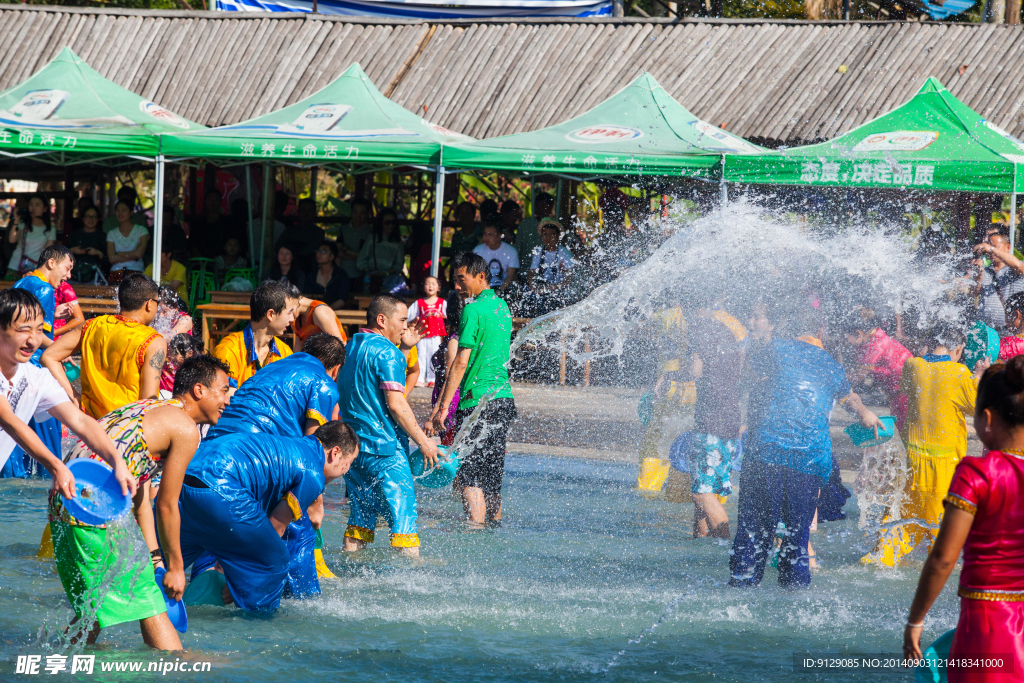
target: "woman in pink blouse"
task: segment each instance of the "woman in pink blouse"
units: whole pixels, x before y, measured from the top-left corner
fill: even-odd
[[[959,578],[960,613],[949,656],[1013,659],[1003,668],[948,668],[949,683],[1024,683],[1024,356],[1017,356],[1004,365],[989,367],[980,381],[976,403],[975,428],[986,450],[982,458],[965,457],[957,466],[945,503],[946,509],[935,544],[923,568],[904,634],[904,653],[908,658],[921,659],[920,639],[925,616],[953,570],[963,549],[963,567]]]

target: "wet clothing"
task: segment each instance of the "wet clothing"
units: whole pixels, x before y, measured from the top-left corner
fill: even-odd
[[[729,496],[733,490],[730,478],[730,474],[734,463],[740,452],[738,439],[722,439],[712,434],[693,432],[690,440],[689,469],[691,476],[691,493],[696,494],[713,493],[720,496]]]
[[[321,301],[313,300],[310,304],[308,310],[303,314],[298,315],[292,326],[298,339],[304,342],[307,338],[313,334],[323,332],[321,328],[314,323],[313,313],[318,307],[328,305]],[[339,328],[342,342],[348,342],[343,328],[339,324]],[[333,313],[333,309],[329,309]]]
[[[403,449],[389,456],[360,452],[345,477],[346,488],[350,501],[350,512],[345,536],[373,544],[378,517],[383,517],[390,529],[390,542],[392,547],[419,547],[417,528],[417,511],[414,482],[406,453]]]
[[[141,371],[149,345],[162,337],[155,330],[135,320],[121,316],[105,315],[86,321],[83,327],[81,346],[82,351],[81,378],[82,393],[81,406],[86,413],[97,419],[126,404],[139,400],[141,387]]]
[[[22,289],[31,293],[38,299],[42,307],[44,320],[44,332],[50,340],[54,338],[53,334],[54,330],[56,299],[56,289],[49,284],[41,270],[34,270],[23,277],[12,286],[17,289]],[[34,364],[39,365],[39,360],[44,350],[42,346],[34,352],[31,360]]]
[[[756,380],[751,392],[747,420],[751,430],[747,439],[748,447],[759,452],[767,463],[789,467],[799,472],[814,475],[824,480],[830,476],[832,455],[829,421],[834,402],[852,393],[843,368],[825,351],[812,343],[796,340],[774,340],[769,344],[749,350],[747,363]]]
[[[213,555],[223,568],[229,589],[237,605],[248,610],[271,610],[277,607],[286,584],[290,559],[287,544],[275,531],[268,517],[280,502],[287,498],[296,521],[325,489],[323,446],[314,436],[294,438],[262,434],[233,434],[201,443],[187,470],[179,504],[181,515],[181,548],[185,567],[205,553]]]
[[[1024,354],[1024,338],[1016,335],[1001,338],[999,346],[999,361],[1006,362],[1018,355]]]
[[[78,298],[72,286],[67,282],[63,282],[55,291],[55,305],[58,306],[62,304],[73,302],[77,302]],[[60,330],[67,324],[73,320],[69,319],[55,319],[53,324],[54,332],[54,340],[62,336]]]
[[[459,349],[468,348],[472,350],[467,367],[460,386],[461,394],[459,410],[475,407],[484,396],[495,392],[491,398],[513,398],[506,366],[509,361],[509,353],[511,344],[512,320],[507,304],[495,295],[494,290],[486,289],[466,303],[460,320]]]
[[[785,587],[803,587],[811,584],[808,548],[810,528],[818,502],[818,490],[822,483],[819,477],[784,466],[769,463],[763,454],[746,449],[740,477],[739,510],[736,533],[730,559],[730,585],[736,587],[751,587],[759,585],[763,577],[765,564],[774,548],[777,526],[780,521],[785,524],[787,532],[782,539],[782,546],[779,552],[779,585]]]
[[[55,563],[62,585],[76,615],[81,618],[94,616],[101,628],[131,621],[146,619],[166,612],[166,603],[156,581],[152,562],[146,557],[126,567],[115,549],[117,545],[107,536],[113,532],[105,528],[76,526],[56,521],[51,524]],[[130,516],[123,531],[134,538],[135,543],[144,543],[141,530]]]
[[[886,566],[894,566],[921,542],[931,544],[938,531],[944,511],[943,500],[946,496],[957,464],[966,456],[966,415],[974,412],[976,389],[973,376],[964,365],[952,362],[947,355],[912,359],[905,364],[901,388],[908,398],[908,412],[905,441],[911,473],[904,493],[900,519],[921,519],[926,525],[906,523],[880,533],[874,551],[861,559],[866,564],[878,562]],[[895,517],[887,512],[885,522]]]
[[[1011,656],[1014,660],[1014,676],[995,680],[1024,681],[1024,455],[989,450],[982,458],[965,458],[957,467],[945,502],[975,515],[963,549],[963,567],[959,578],[960,615],[949,656]],[[950,670],[949,681],[978,681],[991,680],[978,674],[968,675]]]
[[[1001,332],[1006,331],[1006,324],[1004,303],[1011,296],[1024,290],[1024,276],[1009,266],[1004,266],[998,270],[990,266],[983,269],[980,285],[982,289],[979,304],[978,314],[980,319],[989,326]]]
[[[303,436],[306,419],[312,419],[322,425],[332,418],[334,407],[338,401],[338,388],[318,359],[300,351],[268,366],[240,387],[224,410],[217,424],[210,429],[207,440],[235,433],[263,433],[297,438]]]
[[[291,348],[279,338],[275,337],[271,340],[268,353],[262,365],[256,352],[254,338],[251,323],[241,331],[232,333],[223,338],[217,345],[214,351],[214,356],[227,364],[230,369],[230,377],[236,381],[240,387],[251,377],[263,368],[278,360],[290,356],[292,352]]]
[[[469,434],[462,442],[460,453],[462,457],[462,463],[457,475],[457,484],[461,487],[478,487],[487,495],[500,494],[503,480],[508,432],[517,415],[516,407],[513,398],[496,398],[487,402]],[[457,415],[458,429],[469,418],[474,409],[460,410]]]
[[[52,449],[53,444],[44,440],[44,444],[55,454],[60,454],[60,423],[54,419],[50,419],[49,410],[70,400],[67,394],[49,371],[30,363],[19,363],[14,376],[10,381],[0,372],[0,394],[6,398],[16,416],[26,423],[44,424],[51,421],[56,428],[57,440],[57,450]],[[0,430],[0,478],[13,477],[23,477],[34,469],[33,461],[6,431]]]
[[[742,339],[747,335],[741,326],[742,336],[738,336],[723,323],[710,317],[698,314],[692,317],[688,328],[689,351],[700,358],[702,365],[701,375],[695,380],[696,400],[694,411],[694,431],[732,441],[739,440],[741,424],[740,403],[740,386],[743,357]]]
[[[387,391],[404,392],[407,361],[397,346],[381,334],[364,328],[347,345],[346,362],[339,376],[340,399],[339,404],[341,418],[353,427],[360,439],[360,452],[344,479],[352,507],[345,536],[373,543],[376,523],[379,516],[383,516],[391,528],[391,542],[394,547],[417,547],[419,543],[416,527],[417,515],[414,485],[407,457],[408,437],[391,415],[386,398]]]
[[[888,336],[882,329],[876,328],[871,331],[869,340],[857,349],[855,362],[859,366],[868,368],[874,384],[883,389],[890,400],[890,412],[897,420],[897,428],[902,432],[906,420],[907,398],[900,388],[902,373],[905,362],[914,356],[897,341]]]
[[[385,391],[404,391],[406,359],[396,345],[382,335],[364,328],[354,335],[346,348],[346,362],[338,375],[340,417],[354,429],[360,440],[360,452],[389,457],[400,451],[404,453],[408,439],[388,410]]]

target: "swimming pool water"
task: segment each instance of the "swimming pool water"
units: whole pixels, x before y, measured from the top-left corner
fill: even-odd
[[[234,608],[191,607],[184,659],[212,661],[210,673],[176,674],[197,681],[498,681],[910,681],[909,672],[793,673],[793,652],[900,653],[903,627],[923,556],[894,571],[862,567],[858,561],[869,545],[857,527],[856,499],[847,504],[848,520],[822,524],[811,538],[822,564],[809,590],[794,592],[778,589],[775,570],[769,568],[759,590],[728,588],[729,543],[691,537],[692,506],[642,498],[634,491],[636,466],[597,461],[511,455],[508,460],[504,520],[500,528],[472,531],[461,522],[461,503],[447,491],[418,490],[423,560],[416,563],[396,557],[386,548],[387,530],[379,528],[377,546],[354,557],[340,553],[345,516],[337,486],[328,488],[329,517],[324,526],[325,556],[339,578],[322,581],[323,596],[309,601],[286,601],[272,618],[246,615]],[[49,654],[37,641],[38,628],[71,613],[52,562],[34,558],[45,520],[46,484],[4,479],[0,483],[0,680],[27,680],[14,674],[16,655]],[[101,661],[172,659],[143,647],[136,622],[105,629],[97,647],[85,650]],[[959,611],[955,590],[946,587],[930,614],[924,637],[926,644],[954,625]],[[155,674],[104,673],[97,671],[81,680],[141,680],[161,678]],[[727,505],[735,528],[735,495]],[[639,642],[629,642],[657,623]]]

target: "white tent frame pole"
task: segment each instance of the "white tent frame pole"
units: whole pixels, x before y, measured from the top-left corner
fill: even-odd
[[[719,181],[720,185],[720,198],[721,206],[724,208],[728,201],[728,191],[725,176],[725,163],[726,157],[723,153],[722,158],[721,176]]]
[[[163,231],[164,196],[165,176],[165,161],[163,155],[158,155],[156,159],[155,172],[154,222],[153,245],[152,279],[159,284],[161,280],[161,255]]]
[[[430,273],[432,277],[438,277],[442,232],[442,217],[444,202],[445,180],[445,170],[444,166],[438,166],[436,170],[435,186],[434,221],[432,240],[431,261]]]
[[[246,177],[247,221],[247,237],[249,242],[251,265],[255,266],[256,260],[255,237],[253,227],[252,181],[251,178],[251,164],[247,164],[245,169]]]
[[[1016,234],[1016,221],[1017,193],[1013,191],[1010,196],[1010,216],[1009,233],[1011,252],[1016,248],[1015,242]]]
[[[271,224],[274,219],[273,213],[274,199],[274,188],[272,174],[272,169],[270,163],[264,163],[263,167],[264,179],[263,215],[261,237],[259,247],[259,264],[257,274],[261,278],[264,271],[264,261],[266,253],[266,238],[268,230],[268,224]]]

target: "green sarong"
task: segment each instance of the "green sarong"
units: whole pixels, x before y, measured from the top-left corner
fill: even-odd
[[[129,621],[145,619],[166,612],[166,605],[162,594],[155,581],[154,569],[149,558],[131,564],[119,557],[113,543],[108,538],[108,529],[74,525],[52,520],[51,527],[57,569],[68,598],[78,618],[95,616],[101,628]],[[140,534],[136,526],[132,531]]]

